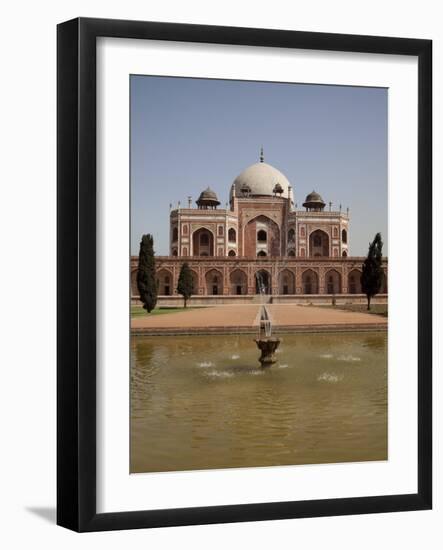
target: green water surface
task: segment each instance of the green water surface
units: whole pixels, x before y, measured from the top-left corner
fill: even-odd
[[[284,335],[277,354],[278,362],[268,369],[262,369],[258,361],[259,354],[252,335],[223,336],[132,337],[131,349],[131,472],[152,472],[217,468],[230,468],[378,460],[387,460],[387,335],[383,333],[347,333],[343,334],[308,334]]]

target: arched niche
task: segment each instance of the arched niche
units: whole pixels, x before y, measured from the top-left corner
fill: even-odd
[[[361,286],[361,271],[357,269],[354,269],[348,273],[348,292],[351,294],[360,294],[362,293]]]
[[[341,275],[336,269],[331,269],[325,273],[325,293],[333,295],[334,294],[340,294],[342,286],[341,281]]]
[[[156,275],[157,289],[158,295],[163,296],[169,296],[173,294],[173,278],[172,274],[169,270],[165,269],[160,269]]]
[[[193,232],[192,238],[193,244],[193,256],[214,256],[214,237],[212,232],[208,229],[203,227]]]
[[[212,269],[205,273],[206,291],[206,295],[223,295],[223,276],[221,272],[216,269]]]
[[[318,274],[314,271],[310,269],[306,269],[302,274],[302,280],[303,294],[318,294],[318,286],[319,288],[318,279]]]
[[[309,257],[329,257],[330,253],[329,235],[323,230],[317,229],[310,234],[309,239]]]
[[[231,294],[236,295],[247,295],[247,275],[243,270],[239,269],[234,269],[230,274],[230,278]]]
[[[248,222],[244,228],[243,241],[243,255],[251,257],[256,256],[258,250],[263,250],[267,256],[277,257],[281,255],[280,229],[277,223],[264,215],[259,215]]]
[[[271,275],[268,271],[264,270],[260,270],[255,273],[256,294],[271,294],[271,290],[272,288],[271,284],[272,280],[271,279]]]
[[[295,294],[295,275],[291,270],[287,269],[283,269],[279,274],[279,294],[287,295],[291,294]]]

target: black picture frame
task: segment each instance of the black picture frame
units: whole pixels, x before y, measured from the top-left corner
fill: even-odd
[[[430,509],[432,505],[432,170],[432,44],[431,40],[333,34],[150,22],[80,18],[58,24],[57,35],[58,60],[57,95],[57,179],[58,183],[57,338],[57,523],[76,532],[311,517]],[[96,513],[96,174],[96,41],[97,37],[107,37],[273,47],[418,56],[418,398],[418,491],[414,494],[236,505],[110,513]]]

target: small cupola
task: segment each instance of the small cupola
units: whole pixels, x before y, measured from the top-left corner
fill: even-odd
[[[201,192],[199,197],[196,202],[199,209],[216,209],[220,203],[217,196],[215,192],[208,187],[208,188]]]
[[[324,207],[325,207],[325,203],[322,198],[317,192],[313,191],[309,194],[308,194],[303,205],[306,209],[308,211],[323,211]]]
[[[245,182],[241,185],[240,191],[243,196],[249,196],[251,192],[251,189],[249,185]]]
[[[273,194],[276,195],[278,194],[280,196],[280,198],[284,191],[283,187],[279,184],[281,183],[276,183],[276,184],[273,189]]]

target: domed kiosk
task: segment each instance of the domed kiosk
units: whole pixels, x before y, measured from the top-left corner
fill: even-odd
[[[202,191],[199,197],[196,202],[199,209],[215,209],[220,203],[217,196],[215,192],[208,187],[203,191]]]
[[[323,211],[324,207],[325,207],[325,203],[322,198],[317,192],[313,191],[309,194],[308,194],[303,205],[303,207],[305,207],[307,211]]]

